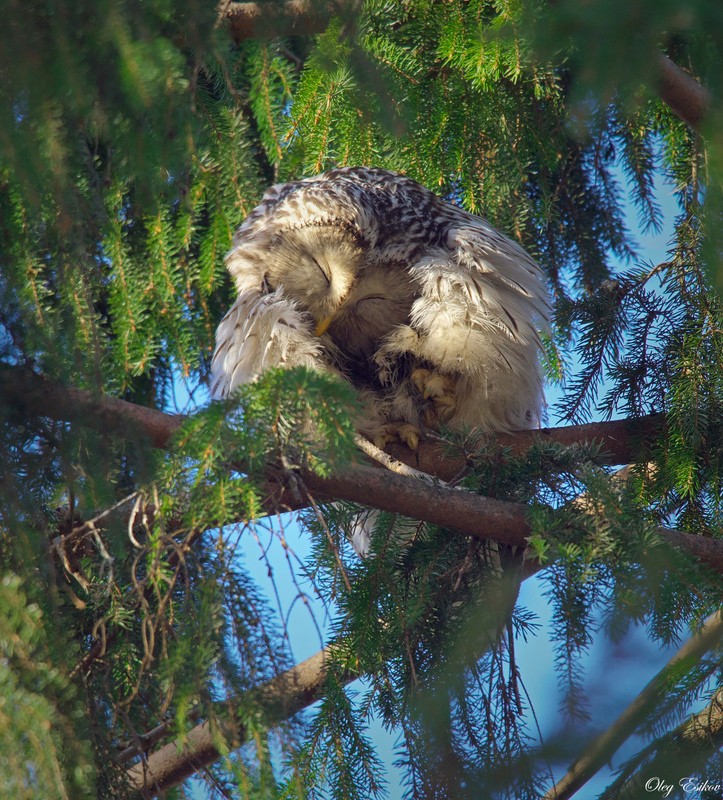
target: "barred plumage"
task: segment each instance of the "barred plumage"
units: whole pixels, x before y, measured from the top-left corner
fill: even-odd
[[[477,426],[488,431],[523,429],[538,424],[542,405],[538,330],[546,328],[549,308],[543,277],[532,257],[484,220],[446,202],[408,177],[376,168],[343,168],[304,180],[272,187],[237,232],[226,262],[238,290],[238,299],[219,326],[212,368],[212,394],[222,398],[269,367],[302,365],[336,372],[358,387],[368,412],[358,428],[381,444],[397,435],[413,447],[423,431],[443,424],[458,428]]]

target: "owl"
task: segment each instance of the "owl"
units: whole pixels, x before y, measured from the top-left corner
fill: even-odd
[[[500,432],[533,427],[539,423],[543,401],[539,357],[541,346],[539,332],[547,328],[549,307],[543,275],[533,258],[484,220],[444,201],[414,180],[393,172],[374,168],[340,168],[304,180],[273,186],[237,231],[225,263],[237,287],[237,299],[218,327],[211,373],[212,396],[222,399],[269,368],[302,366],[335,373],[358,389],[364,411],[357,428],[379,447],[398,439],[414,449],[425,435],[442,427]]]

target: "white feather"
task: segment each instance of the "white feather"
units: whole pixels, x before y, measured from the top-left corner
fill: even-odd
[[[295,303],[289,300],[279,290],[270,294],[248,291],[240,295],[217,329],[216,336],[216,348],[211,367],[211,395],[216,399],[225,398],[238,387],[254,380],[265,370],[276,367],[305,366],[311,368],[323,368],[321,341],[312,334],[310,317],[297,309]]]

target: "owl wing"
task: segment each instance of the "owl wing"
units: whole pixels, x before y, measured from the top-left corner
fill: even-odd
[[[225,398],[240,386],[254,380],[266,369],[277,367],[305,366],[318,369],[322,367],[322,350],[319,338],[313,335],[309,316],[298,310],[293,302],[284,296],[281,290],[269,293],[254,290],[241,293],[219,325],[216,334],[216,347],[211,366],[211,394],[214,399]]]
[[[451,376],[455,383],[455,411],[447,423],[455,427],[479,426],[487,430],[511,430],[529,427],[538,422],[542,405],[542,384],[538,359],[541,343],[538,330],[545,330],[549,313],[542,275],[537,265],[525,251],[486,223],[459,212],[458,219],[448,229],[444,246],[432,247],[408,269],[420,292],[411,309],[409,325],[400,327],[387,338],[377,355],[377,362],[385,367],[396,360],[410,355],[443,375]],[[401,386],[393,402],[401,408],[410,389]]]
[[[450,228],[447,239],[449,249],[445,252],[430,253],[411,267],[410,272],[421,289],[421,294],[412,309],[412,325],[429,337],[438,334],[446,341],[447,358],[458,359],[461,367],[486,360],[485,351],[491,346],[502,356],[510,356],[518,346],[531,342],[540,347],[538,330],[547,326],[548,310],[541,272],[535,263],[524,250],[489,226]]]

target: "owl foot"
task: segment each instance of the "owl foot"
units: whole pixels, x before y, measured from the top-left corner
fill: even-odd
[[[431,427],[435,427],[442,421],[448,420],[452,415],[456,407],[455,384],[453,379],[445,375],[422,368],[418,368],[411,374],[411,380],[422,396],[424,400],[431,400],[432,404],[425,411],[425,423]]]
[[[374,445],[382,450],[387,444],[398,441],[404,443],[412,450],[416,450],[419,444],[421,433],[417,427],[409,423],[403,422],[389,423],[382,426],[374,437]]]

